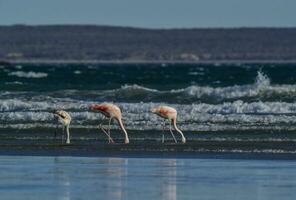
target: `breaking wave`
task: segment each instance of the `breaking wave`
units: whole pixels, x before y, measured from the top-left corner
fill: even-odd
[[[250,103],[241,101],[236,101],[232,102],[227,102],[220,104],[205,104],[207,103],[184,105],[186,104],[167,104],[174,107],[178,110],[178,122],[184,131],[192,131],[201,130],[205,131],[212,130],[235,130],[258,129],[279,129],[292,130],[296,129],[296,103],[274,102],[254,102]],[[100,114],[88,111],[89,105],[95,102],[91,101],[82,101],[67,99],[56,99],[54,98],[46,102],[23,100],[0,100],[0,114],[1,128],[18,127],[24,128],[43,127],[53,127],[56,123],[51,112],[54,109],[63,109],[68,111],[71,115],[73,120],[71,124],[73,127],[82,128],[95,128],[104,117]],[[119,107],[122,109],[124,121],[128,129],[141,130],[162,129],[162,119],[150,112],[151,107],[160,105],[160,103],[118,103]]]
[[[280,85],[272,84],[269,78],[261,72],[259,71],[253,84],[222,87],[203,86],[193,85],[185,88],[168,90],[162,90],[145,87],[136,84],[130,85],[124,85],[117,89],[105,90],[63,90],[44,93],[40,92],[28,92],[26,93],[35,96],[40,96],[67,98],[79,100],[98,101],[131,102],[129,103],[142,102],[160,102],[184,104],[199,103],[204,103],[219,104],[225,102],[231,102],[241,100],[245,102],[268,101],[276,101],[293,102],[296,97],[296,85]],[[16,92],[9,94],[6,92],[0,92],[0,98],[18,98],[23,94]],[[40,74],[35,77],[43,77],[44,75]],[[15,84],[20,82],[12,82]]]
[[[103,101],[130,102],[161,102],[185,104],[192,103],[209,103],[218,104],[227,101],[231,101],[242,100],[246,102],[261,101],[278,101],[293,102],[296,97],[296,85],[272,85],[269,78],[261,72],[258,72],[255,82],[253,84],[245,85],[237,85],[225,87],[219,87],[201,86],[193,85],[182,89],[160,90],[149,88],[134,84],[135,85],[124,85],[118,89],[110,90],[92,91],[70,90],[57,92],[49,95],[64,97],[70,97],[76,99]]]

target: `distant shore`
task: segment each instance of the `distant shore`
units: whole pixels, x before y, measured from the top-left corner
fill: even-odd
[[[165,60],[154,60],[156,61],[150,60],[152,61],[146,60],[52,60],[48,59],[50,60],[5,60],[1,61],[0,59],[0,64],[54,64],[274,64],[296,64],[296,60],[207,60],[195,61]]]
[[[10,60],[14,62],[63,63],[238,63],[251,63],[260,61],[260,63],[274,61],[296,62],[296,28],[217,28],[169,29],[149,29],[111,26],[75,25],[53,25],[35,26],[17,25],[15,26],[0,26],[0,60]]]

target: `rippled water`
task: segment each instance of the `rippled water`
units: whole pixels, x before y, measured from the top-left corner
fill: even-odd
[[[130,200],[145,199],[220,199],[237,200],[258,199],[262,200],[295,199],[296,179],[296,163],[293,161],[275,161],[255,160],[251,161],[245,160],[182,159],[124,158],[94,158],[72,157],[18,157],[0,156],[0,188],[1,198],[6,199],[41,199],[66,199],[125,199]]]

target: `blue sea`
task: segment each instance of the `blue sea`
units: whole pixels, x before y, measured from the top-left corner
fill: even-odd
[[[54,199],[87,199],[91,198],[106,199],[193,199],[295,199],[294,191],[296,184],[295,174],[296,144],[296,69],[295,64],[272,63],[268,64],[215,63],[211,64],[123,64],[26,64],[0,65],[0,194],[5,199],[33,198]],[[116,103],[122,110],[123,122],[129,134],[131,143],[127,145],[123,144],[123,134],[113,122],[111,133],[117,144],[108,145],[106,136],[98,129],[98,125],[103,119],[102,114],[89,111],[89,104],[107,102]],[[163,131],[163,120],[149,111],[157,105],[168,105],[176,108],[178,112],[177,124],[187,138],[187,144],[174,144],[168,130]],[[54,139],[54,133],[62,131],[51,112],[57,109],[67,110],[73,118],[70,127],[72,145],[61,145],[61,139]]]

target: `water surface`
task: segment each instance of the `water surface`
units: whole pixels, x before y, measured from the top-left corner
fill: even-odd
[[[0,193],[2,199],[41,199],[66,199],[120,199],[135,200],[140,199],[144,200],[153,199],[220,199],[237,200],[258,199],[262,200],[295,199],[296,179],[296,161],[247,160],[209,159],[185,159],[123,158],[110,157],[100,158],[72,157],[39,157],[17,156],[0,156]]]

